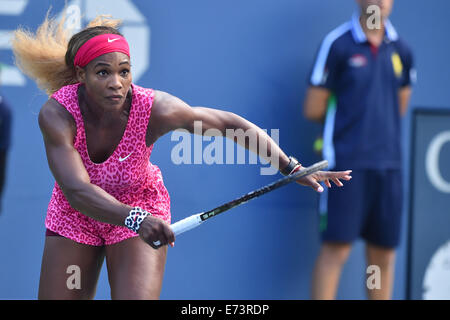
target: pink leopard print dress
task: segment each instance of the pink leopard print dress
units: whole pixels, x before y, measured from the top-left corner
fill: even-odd
[[[101,163],[93,163],[89,156],[87,148],[84,122],[79,108],[77,92],[80,84],[65,86],[51,96],[71,113],[76,123],[77,133],[73,144],[79,153],[92,183],[100,187],[121,202],[131,206],[138,206],[170,224],[170,200],[169,195],[164,185],[161,173],[158,167],[150,163],[149,159],[153,146],[147,147],[145,140],[154,94],[152,90],[132,85],[132,102],[127,125],[122,138],[112,155],[105,161]],[[46,228],[62,236],[80,243],[97,246],[113,244],[137,235],[137,234],[123,226],[117,226],[97,221],[73,209],[65,197],[59,185],[55,183],[45,222]]]

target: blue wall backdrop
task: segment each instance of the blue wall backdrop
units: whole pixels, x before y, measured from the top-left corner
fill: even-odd
[[[125,34],[132,38],[132,54],[136,56],[137,84],[170,92],[193,106],[201,105],[232,111],[267,129],[279,129],[279,144],[286,153],[297,156],[304,165],[320,160],[312,151],[312,142],[321,130],[320,126],[306,121],[301,110],[309,71],[321,39],[333,28],[349,19],[356,6],[353,0],[297,0],[161,1],[127,0],[107,1],[79,0],[66,2],[80,6],[84,15],[82,23],[97,13],[109,13],[124,19]],[[318,195],[309,189],[293,184],[236,209],[178,238],[175,248],[169,249],[161,299],[308,299],[311,274],[319,246],[317,206]],[[14,68],[7,32],[23,25],[35,30],[51,5],[55,16],[64,9],[64,0],[0,0],[0,61],[3,65],[1,93],[13,108],[13,139],[9,157],[7,180],[0,220],[0,299],[36,299],[44,239],[44,219],[54,181],[48,168],[37,120],[39,109],[47,98],[32,81],[20,75]],[[426,106],[445,106],[449,100],[450,67],[448,38],[450,1],[396,0],[391,19],[400,34],[411,46],[415,54],[418,77],[411,104]],[[231,165],[175,165],[171,159],[171,152],[176,143],[169,133],[156,143],[151,160],[160,167],[172,200],[172,220],[176,221],[189,215],[221,204],[280,177],[260,175],[261,164]],[[358,241],[344,270],[338,294],[339,299],[365,299],[364,245]],[[397,262],[394,299],[404,299],[406,283],[406,227],[407,215]],[[98,283],[97,299],[109,299],[109,289],[105,267]],[[405,153],[408,154],[410,112],[404,120]]]

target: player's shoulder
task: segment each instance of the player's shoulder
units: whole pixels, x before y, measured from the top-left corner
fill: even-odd
[[[154,94],[154,99],[155,103],[169,103],[174,101],[176,97],[169,93],[161,90],[155,90],[157,89],[153,90]]]
[[[39,116],[50,117],[65,117],[66,115],[70,115],[70,112],[58,101],[53,97],[50,97],[43,105],[40,110],[39,115]]]
[[[154,99],[152,111],[152,116],[161,116],[163,117],[172,116],[178,113],[182,109],[186,106],[186,103],[179,98],[167,92],[159,90],[154,90]]]
[[[69,127],[76,130],[76,124],[74,119],[71,113],[59,102],[53,98],[49,98],[40,109],[38,117],[38,122],[40,127],[42,131],[52,131],[57,128],[61,128],[63,126]]]

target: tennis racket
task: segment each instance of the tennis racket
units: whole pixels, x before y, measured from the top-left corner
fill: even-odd
[[[270,192],[283,186],[327,167],[328,165],[328,161],[324,160],[307,167],[303,168],[288,176],[282,178],[272,183],[258,189],[250,192],[234,200],[224,204],[211,210],[195,214],[192,215],[175,223],[170,226],[176,237],[177,236],[198,226],[207,220],[233,208],[234,208],[262,195]],[[156,247],[160,245],[160,240],[153,243]]]

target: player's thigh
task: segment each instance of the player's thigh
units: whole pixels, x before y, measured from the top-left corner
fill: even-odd
[[[165,267],[167,252],[167,245],[156,250],[151,247],[147,244],[139,237],[133,237],[115,244],[106,246],[106,259],[108,271],[108,276],[111,289],[111,299],[159,299]]]
[[[78,243],[66,238],[57,236],[47,236],[45,240],[44,250],[42,260],[38,299],[93,299],[95,295],[96,287],[104,256],[104,251],[103,247],[92,246]]]

